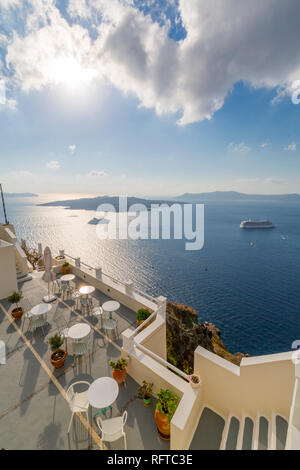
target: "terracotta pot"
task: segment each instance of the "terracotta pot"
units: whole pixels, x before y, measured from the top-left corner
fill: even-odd
[[[70,265],[66,266],[61,265],[63,266],[61,266],[61,271],[62,275],[65,275],[70,273]]]
[[[148,398],[143,398],[143,403],[145,407],[150,407],[152,403],[152,397]]]
[[[147,327],[150,323],[150,321],[148,322],[145,321],[147,320],[137,320],[137,327],[139,327],[142,323],[146,322],[144,326],[139,330],[141,331]]]
[[[17,307],[15,308],[11,311],[11,315],[16,319],[20,319],[22,317],[23,313],[24,313],[22,308],[21,307]]]
[[[189,382],[192,388],[194,389],[198,389],[200,388],[202,383],[201,380],[200,376],[196,374],[192,374],[191,378],[192,376],[193,378],[193,376],[198,378],[198,383],[194,383],[190,378],[190,381]]]
[[[155,413],[155,419],[159,436],[164,440],[169,440],[170,438],[170,425],[167,414],[161,414],[156,408]]]
[[[116,381],[119,384],[117,385],[122,385],[125,381],[126,375],[127,373],[126,369],[119,371],[121,370],[117,370],[113,369],[112,373],[113,377]]]
[[[50,361],[53,366],[55,369],[59,369],[63,367],[66,357],[68,353],[66,351],[59,349],[57,350],[52,352],[51,356],[50,357]],[[53,357],[57,352],[62,352],[63,354],[58,360],[54,360]]]

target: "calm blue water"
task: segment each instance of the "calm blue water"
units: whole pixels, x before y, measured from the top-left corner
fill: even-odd
[[[256,202],[210,203],[205,205],[205,247],[199,251],[184,251],[184,241],[149,240],[133,241],[101,241],[97,239],[95,226],[86,223],[96,214],[89,211],[75,211],[52,207],[37,207],[33,205],[38,200],[8,200],[7,208],[10,221],[15,224],[18,235],[28,240],[29,245],[36,246],[39,241],[50,246],[54,252],[63,248],[73,256],[81,256],[82,260],[94,266],[101,265],[104,271],[122,280],[133,280],[136,285],[154,295],[165,295],[170,300],[186,303],[194,307],[198,313],[199,319],[210,321],[222,330],[222,338],[231,352],[239,351],[257,355],[290,350],[292,341],[300,338],[300,285],[299,266],[300,244],[300,203],[260,203]],[[267,218],[277,225],[275,230],[248,231],[239,229],[239,221],[249,218]],[[54,201],[60,198],[51,196]]]

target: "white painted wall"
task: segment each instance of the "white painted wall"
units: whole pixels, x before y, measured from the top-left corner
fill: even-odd
[[[0,300],[8,297],[12,292],[17,290],[17,281],[16,266],[15,253],[14,246],[6,241],[0,240]]]
[[[239,367],[199,346],[195,351],[194,362],[194,371],[201,376],[203,383],[204,402],[223,416],[232,414],[241,419],[243,413],[255,420],[257,412],[271,421],[273,411],[288,419],[292,402],[295,379],[295,367],[292,361],[292,352],[247,358],[243,358]]]
[[[0,224],[0,238],[5,241],[12,244],[14,246],[15,254],[15,259],[16,265],[20,273],[24,275],[28,274],[29,270],[29,266],[26,255],[21,246],[17,238],[13,225],[9,224]]]

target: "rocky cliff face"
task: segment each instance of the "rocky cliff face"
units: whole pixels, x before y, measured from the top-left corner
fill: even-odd
[[[213,352],[237,365],[240,364],[242,357],[249,356],[246,354],[238,353],[232,354],[228,352],[221,338],[221,331],[211,323],[205,322],[204,323],[198,322],[198,317],[196,312],[192,307],[178,303],[169,302],[167,305],[167,339],[168,361],[180,369],[188,373],[192,373],[193,369],[194,351],[199,345]]]

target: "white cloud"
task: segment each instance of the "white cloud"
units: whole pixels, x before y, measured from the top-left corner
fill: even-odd
[[[263,188],[266,189],[266,187],[269,187],[273,185],[282,185],[285,181],[281,179],[269,177],[267,178],[261,178],[257,177],[255,178],[241,178],[234,180],[234,184],[235,183],[242,186],[249,187]]]
[[[243,142],[242,142],[238,144],[232,143],[229,144],[228,148],[233,151],[236,152],[244,154],[249,152],[251,149]]]
[[[283,149],[286,151],[291,151],[295,152],[297,148],[297,144],[294,142],[290,144]]]
[[[9,8],[13,8],[21,6],[21,1],[19,0],[0,0],[0,9],[8,10]]]
[[[81,83],[87,83],[93,78],[94,74],[91,64],[92,57],[91,53],[92,49],[91,42],[88,31],[79,25],[70,26],[62,17],[59,13],[57,9],[50,5],[45,15],[48,20],[45,26],[39,28],[34,26],[38,18],[31,18],[30,26],[33,30],[24,38],[20,36],[15,32],[12,41],[7,48],[6,62],[8,66],[14,70],[14,78],[23,90],[40,89],[47,85],[59,85],[63,83],[69,87]]]
[[[270,144],[269,142],[265,142],[261,144],[261,147],[264,148],[268,147]]]
[[[8,37],[4,34],[2,33],[0,33],[0,46],[5,47],[3,46],[7,45],[8,41]]]
[[[1,78],[1,73],[0,76],[0,111],[5,109],[16,110],[17,106],[17,102],[15,99],[7,97],[7,91],[6,80],[5,78]]]
[[[91,170],[93,171],[89,172],[88,177],[102,177],[107,176],[107,173],[105,171],[97,170]]]
[[[7,49],[7,64],[14,72],[14,78],[24,90],[36,89],[78,79],[84,83],[96,78],[101,81],[105,78],[125,93],[132,93],[138,97],[142,106],[155,109],[158,114],[175,113],[181,116],[178,122],[183,125],[205,119],[211,119],[214,113],[223,106],[226,97],[236,82],[243,81],[254,87],[278,88],[282,95],[300,75],[300,30],[299,26],[300,0],[253,0],[249,3],[236,0],[178,0],[178,14],[186,31],[186,37],[177,42],[169,37],[168,24],[159,24],[133,6],[132,0],[69,0],[68,11],[74,22],[71,26],[61,15],[52,0],[30,0],[34,11],[27,16],[24,38],[15,33]],[[87,29],[75,22],[86,18],[90,19],[98,30],[98,39],[92,40]],[[17,2],[6,0],[5,4]]]
[[[68,148],[70,152],[72,155],[74,153],[76,149],[76,145],[72,144],[71,146],[70,144]]]
[[[84,0],[69,0],[68,9],[67,8],[69,15],[73,18],[85,18],[83,19],[91,18],[91,9],[88,4],[89,3]]]
[[[281,179],[273,178],[266,178],[265,180],[266,182],[271,184],[280,185],[284,183],[285,181]]]
[[[53,160],[49,162],[48,162],[46,166],[49,169],[55,170],[60,168],[60,165],[58,161]]]

